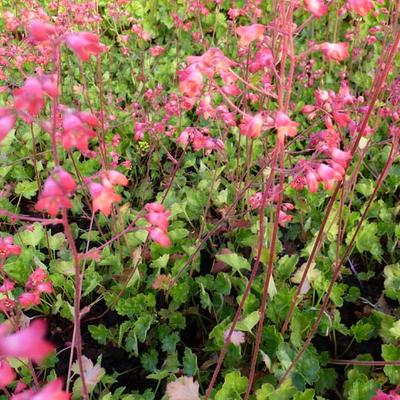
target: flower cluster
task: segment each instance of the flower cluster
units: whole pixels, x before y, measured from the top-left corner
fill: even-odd
[[[101,172],[99,182],[95,182],[90,179],[88,184],[92,199],[93,212],[101,211],[104,215],[108,216],[111,214],[112,204],[121,200],[121,196],[115,192],[115,186],[119,185],[122,186],[126,186],[128,182],[127,178],[121,173],[114,170],[110,170]]]
[[[169,247],[171,244],[170,238],[168,237],[167,230],[168,230],[170,213],[164,209],[164,205],[157,203],[149,203],[145,205],[146,214],[145,217],[148,223],[151,225],[148,229],[151,239],[163,247]]]
[[[56,216],[61,208],[72,208],[70,197],[76,189],[76,184],[71,175],[60,167],[57,167],[46,180],[38,201],[35,206],[38,211],[47,211],[52,216]]]

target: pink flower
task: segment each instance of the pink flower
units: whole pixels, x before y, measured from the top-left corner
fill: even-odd
[[[200,96],[203,84],[203,75],[195,68],[190,67],[183,70],[177,72],[179,80],[179,90],[186,96],[190,98]]]
[[[330,150],[330,154],[333,160],[344,168],[346,168],[348,161],[352,159],[350,152],[340,150],[340,149],[335,148],[331,148]]]
[[[163,247],[169,247],[171,246],[171,242],[165,230],[162,229],[158,227],[152,227],[148,229],[151,239],[162,246]]]
[[[158,227],[164,230],[165,231],[167,231],[169,224],[168,219],[170,215],[170,213],[166,211],[162,212],[151,212],[147,213],[145,217],[148,222],[153,226]]]
[[[147,124],[142,122],[136,122],[134,126],[134,133],[135,131],[134,140],[137,141],[142,140],[147,129]]]
[[[272,52],[269,48],[265,47],[263,47],[255,53],[254,60],[251,61],[249,65],[249,71],[253,73],[254,73],[265,68],[266,67],[271,66],[274,60]]]
[[[18,112],[23,120],[28,123],[31,123],[36,116],[44,106],[44,92],[42,86],[40,82],[37,78],[33,77],[28,77],[25,82],[23,87],[16,89],[13,93],[15,101],[14,102],[14,107]]]
[[[312,170],[311,169],[307,171],[306,176],[306,181],[310,192],[317,192],[318,190],[319,183],[317,174]]]
[[[360,16],[364,16],[368,14],[374,7],[374,3],[373,0],[347,0],[347,2],[346,6],[348,10],[353,11],[360,15]]]
[[[241,344],[245,342],[245,336],[244,332],[233,330],[230,338],[230,342],[236,346],[240,346]],[[229,329],[227,329],[224,333],[224,340],[226,340],[228,336],[229,332]]]
[[[242,47],[246,47],[252,42],[256,40],[260,42],[263,38],[266,27],[264,25],[258,24],[255,24],[247,26],[243,26],[236,28],[236,33],[240,38],[240,40],[239,45]]]
[[[348,57],[349,57],[349,43],[345,42],[339,43],[329,43],[328,42],[321,44],[319,47],[323,54],[327,60],[337,61],[342,61]]]
[[[35,391],[31,389],[20,393],[13,396],[11,400],[68,400],[72,397],[70,394],[62,390],[62,379],[56,379],[51,382],[39,391]]]
[[[248,116],[244,117],[241,124],[240,125],[240,133],[250,138],[255,138],[259,136],[260,136],[262,130],[263,124],[263,119],[261,113],[259,113],[252,117]]]
[[[4,139],[9,132],[14,128],[16,120],[15,116],[12,114],[10,109],[6,108],[1,108],[0,106],[0,142]]]
[[[125,186],[128,185],[128,179],[121,173],[115,170],[108,170],[103,173],[102,178],[102,185],[109,188],[117,185]]]
[[[249,202],[250,206],[254,209],[256,209],[259,207],[260,207],[262,199],[262,192],[257,192],[249,198]]]
[[[324,4],[324,0],[304,0],[304,5],[306,9],[316,17],[319,18],[327,14],[328,10],[328,6]]]
[[[2,285],[0,287],[0,293],[6,293],[13,290],[15,286],[15,283],[7,279],[4,279]]]
[[[100,54],[106,50],[106,46],[100,43],[99,40],[98,35],[90,32],[76,32],[65,35],[65,42],[68,47],[83,61],[88,61],[91,55],[96,55]]]
[[[64,148],[68,150],[75,147],[84,153],[89,151],[88,144],[90,139],[96,136],[95,132],[85,126],[85,119],[88,120],[87,115],[82,113],[85,117],[83,119],[81,113],[73,113],[67,112],[63,118],[63,127],[64,129],[61,136],[61,140]]]
[[[46,323],[42,320],[34,320],[29,327],[21,330],[13,334],[7,334],[9,327],[5,324],[0,325],[0,355],[6,357],[27,358],[35,362],[39,362],[49,355],[55,348],[47,341],[44,338],[46,334]]]
[[[9,236],[5,238],[0,238],[0,259],[4,259],[7,258],[12,255],[18,255],[21,253],[21,249],[18,245],[14,245],[13,238],[12,236]]]
[[[25,292],[20,295],[18,299],[18,300],[20,304],[23,308],[30,308],[28,307],[39,305],[41,300],[40,299],[40,294],[37,290],[33,292]]]
[[[4,360],[0,360],[0,388],[3,388],[12,383],[16,378],[16,374],[7,361],[8,360],[2,359]]]
[[[156,57],[164,53],[165,51],[166,50],[162,47],[157,45],[155,46],[150,48],[149,50],[150,54],[154,57]]]
[[[166,392],[169,400],[200,400],[199,391],[199,384],[193,380],[193,377],[188,377],[184,376],[173,382],[167,384]]]
[[[293,137],[296,136],[297,132],[297,128],[299,125],[299,123],[293,121],[284,113],[280,111],[279,110],[276,114],[275,119],[275,127],[277,130],[278,136],[278,140],[282,142],[284,141],[285,136]]]
[[[293,217],[292,215],[289,215],[285,213],[286,212],[279,210],[278,222],[281,227],[285,227],[285,223],[288,222],[292,221]]]
[[[0,299],[0,311],[2,311],[4,313],[8,313],[12,310],[13,310],[16,305],[16,302],[7,297],[3,297],[5,298]]]
[[[46,180],[38,201],[35,207],[37,211],[47,211],[50,215],[55,216],[58,214],[60,208],[71,208],[72,204],[69,198],[76,189],[76,184],[72,177],[69,173],[58,167],[53,172]]]
[[[108,216],[111,214],[112,204],[121,200],[121,196],[114,192],[113,187],[107,188],[102,185],[98,183],[90,182],[89,184],[89,188],[92,198],[93,212],[100,211],[105,215]]]
[[[29,39],[34,43],[38,43],[46,41],[50,39],[53,34],[55,34],[56,30],[54,26],[48,23],[41,21],[37,20],[33,20],[30,24],[29,29]]]

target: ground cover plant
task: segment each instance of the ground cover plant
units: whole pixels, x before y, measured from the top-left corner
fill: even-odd
[[[0,398],[18,400],[115,399],[225,400],[400,399],[400,189],[400,147],[399,2],[392,0],[156,0],[36,1],[4,0],[1,4],[0,111]]]

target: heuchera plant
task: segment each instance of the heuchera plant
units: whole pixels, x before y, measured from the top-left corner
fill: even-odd
[[[399,169],[397,162],[400,144],[398,59],[400,2],[365,0],[326,1],[322,0],[245,0],[232,2],[220,0],[80,2],[61,0],[54,1],[4,4],[0,75],[1,217],[3,222],[0,243],[0,387],[6,398],[15,400],[118,399],[222,400],[231,399],[337,399],[399,399],[400,367],[398,306],[400,286],[398,214]],[[370,353],[354,345],[374,340],[380,344]],[[378,297],[366,289],[372,277],[380,287]],[[336,385],[338,370],[342,387]],[[355,307],[357,322],[350,315]],[[372,269],[371,259],[380,266]]]

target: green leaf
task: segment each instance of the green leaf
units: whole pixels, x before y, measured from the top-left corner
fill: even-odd
[[[18,195],[23,195],[21,196],[27,199],[30,199],[35,196],[38,190],[37,182],[35,181],[22,181],[17,184],[15,188],[15,193]]]
[[[253,328],[258,322],[260,317],[259,312],[260,311],[254,311],[245,317],[237,323],[235,329],[241,331],[247,332],[251,332]]]
[[[288,400],[292,399],[297,390],[293,385],[291,379],[286,379],[279,388],[275,389],[271,384],[267,383],[262,385],[261,388],[256,391],[256,400]]]
[[[384,283],[385,290],[384,291],[385,295],[391,299],[396,300],[400,302],[400,263],[385,266],[384,271],[385,280]]]
[[[91,334],[93,339],[97,341],[100,344],[105,345],[107,342],[110,335],[109,330],[102,324],[98,325],[90,325],[89,324],[88,329]]]
[[[216,257],[219,261],[223,262],[233,268],[233,269],[236,273],[242,269],[249,271],[251,270],[250,264],[247,259],[235,253],[230,253],[228,254],[217,254]]]
[[[162,339],[162,349],[163,351],[168,353],[172,353],[175,351],[177,343],[179,342],[180,338],[178,333],[174,332],[173,332]]]
[[[39,223],[35,223],[25,230],[19,234],[19,237],[23,245],[36,247],[41,241],[44,237],[44,230],[43,226]]]
[[[215,400],[242,400],[242,395],[246,390],[248,381],[247,377],[242,377],[238,371],[233,371],[235,372],[230,372],[226,374],[224,382],[221,389],[217,392],[215,396]]]
[[[371,399],[375,395],[376,391],[381,385],[373,380],[369,380],[367,376],[361,373],[357,369],[353,369],[349,371],[347,379],[344,386],[345,390],[345,398],[353,400],[364,400]]]
[[[185,375],[192,376],[196,375],[197,371],[198,373],[197,357],[192,351],[190,348],[186,347],[185,348],[183,360],[183,368]]]
[[[157,350],[153,349],[149,349],[151,350],[147,353],[142,354],[141,359],[141,361],[143,368],[150,372],[156,372],[157,370],[158,358],[158,354]]]
[[[400,347],[390,344],[386,345],[382,345],[382,356],[385,361],[396,361],[400,360]],[[388,376],[390,383],[395,384],[399,384],[400,380],[400,367],[396,366],[384,366],[384,373]]]

